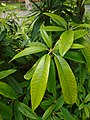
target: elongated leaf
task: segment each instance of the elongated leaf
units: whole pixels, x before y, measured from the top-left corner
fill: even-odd
[[[82,53],[78,51],[69,51],[65,54],[64,58],[78,62],[82,63],[86,63],[86,62]]]
[[[47,89],[49,92],[54,93],[56,88],[56,79],[55,72],[55,68],[53,60],[51,60],[50,69],[49,76],[48,80]]]
[[[17,70],[15,69],[10,69],[8,70],[0,71],[0,79],[2,79],[15,72]]]
[[[49,74],[50,62],[50,57],[47,53],[46,55],[44,55],[37,66],[37,67],[33,75],[31,82],[31,97],[32,109],[35,110],[39,105],[44,95],[46,88]]]
[[[0,115],[0,120],[3,120],[1,114]]]
[[[21,87],[17,80],[13,77],[11,76],[10,75],[7,79],[8,84],[15,90],[15,92],[22,94],[23,94],[22,88]]]
[[[84,108],[85,113],[87,117],[88,119],[90,115],[89,114],[89,110],[88,106],[85,105]]]
[[[12,99],[16,99],[16,94],[12,88],[7,84],[3,82],[0,82],[0,94],[4,96]]]
[[[63,95],[65,100],[68,104],[72,104],[76,102],[77,96],[77,86],[76,82],[75,77],[70,67],[66,61],[65,62],[65,58],[64,60],[63,58],[59,56],[55,56],[54,60],[55,58],[55,62],[57,67],[59,78],[61,84]]]
[[[45,112],[42,117],[42,119],[47,120],[50,115],[51,114],[53,110],[55,105],[54,104],[50,106]]]
[[[15,120],[23,120],[22,114],[16,107],[15,105],[14,108],[14,112]]]
[[[82,52],[86,60],[88,67],[88,71],[90,71],[90,43],[87,41],[83,39],[81,39],[80,44],[81,44],[86,47],[83,49],[82,48]]]
[[[0,112],[1,116],[3,119],[2,120],[4,119],[11,120],[12,116],[12,112],[10,108],[6,105],[0,102]],[[0,120],[1,120],[1,119],[0,118]]]
[[[74,32],[69,30],[68,30],[64,32],[63,32],[61,36],[60,35],[59,45],[58,43],[59,47],[59,51],[61,56],[64,56],[68,50],[69,50],[73,43],[74,37]]]
[[[74,33],[74,40],[75,40],[82,37],[87,34],[88,34],[88,31],[83,29],[79,29],[81,30],[75,30]]]
[[[31,44],[30,42],[30,47],[26,48],[14,56],[10,62],[15,59],[19,58],[20,57],[32,54],[40,52],[47,50],[49,49],[42,43],[36,42],[32,42]]]
[[[75,120],[75,118],[73,118],[69,111],[63,107],[61,110],[65,120]]]
[[[46,15],[50,17],[51,17],[51,19],[59,25],[63,27],[67,28],[67,22],[61,17],[55,14],[49,13],[43,13]]]
[[[79,24],[79,25],[74,28],[74,29],[81,28],[90,28],[90,24]]]
[[[55,26],[43,26],[43,30],[48,31],[65,31],[65,29],[61,27]]]
[[[34,119],[38,120],[36,119],[38,119],[38,117],[32,110],[32,109],[23,103],[19,102],[18,101],[15,105],[18,110],[24,115],[29,118]]]
[[[64,103],[64,99],[62,95],[57,101],[54,108],[54,111],[58,111],[63,105]]]
[[[52,49],[52,42],[51,37],[49,37],[45,30],[44,31],[41,25],[40,32],[42,37],[44,41],[50,49],[51,47]]]
[[[78,49],[85,48],[83,45],[79,44],[73,43],[71,47],[71,49]]]
[[[89,101],[90,101],[90,93],[89,93],[84,100],[85,103]]]
[[[40,60],[40,58],[33,66],[24,76],[24,77],[26,80],[30,80],[31,79],[36,68]]]

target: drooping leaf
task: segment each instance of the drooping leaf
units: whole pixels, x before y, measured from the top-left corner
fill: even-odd
[[[40,61],[38,65],[37,66],[32,78],[31,83],[31,97],[32,109],[35,110],[39,105],[44,95],[46,88],[49,74],[50,62],[50,56],[47,54],[43,56]]]
[[[56,81],[55,70],[55,66],[53,60],[51,60],[50,69],[49,76],[48,80],[47,89],[49,92],[54,93],[56,88]]]
[[[46,44],[49,48],[52,48],[52,42],[51,37],[49,37],[45,30],[44,31],[42,25],[40,28],[40,32],[43,39]]]
[[[74,32],[69,30],[68,30],[64,32],[63,32],[60,37],[58,45],[59,45],[59,52],[61,56],[64,56],[66,53],[71,47],[73,43],[74,37]]]
[[[17,102],[15,105],[15,106],[21,113],[27,117],[32,119],[36,119],[37,120],[38,118],[38,117],[32,110],[32,109],[23,103],[21,102]]]
[[[75,77],[70,67],[66,61],[65,62],[65,58],[64,60],[61,56],[56,56],[54,57],[58,72],[60,82],[63,94],[64,98],[66,102],[66,103],[71,104],[75,103],[77,98],[77,86]]]
[[[0,71],[0,79],[2,79],[15,72],[16,72],[16,69],[10,69],[8,70]]]
[[[64,58],[78,62],[82,63],[86,63],[86,62],[82,53],[78,51],[69,51],[65,54]]]
[[[68,110],[63,107],[61,110],[65,120],[76,120],[70,113]]]
[[[3,82],[0,82],[0,94],[8,98],[15,99],[16,99],[16,94],[12,88],[7,84]]]
[[[46,46],[42,43],[36,42],[32,42],[32,44],[31,42],[29,46],[31,47],[26,48],[17,54],[12,58],[10,62],[13,60],[18,58],[24,56],[32,54],[41,52],[47,50],[48,50],[47,46]]]
[[[90,93],[89,93],[84,100],[84,101],[86,104],[89,100],[90,102]]]
[[[87,41],[83,39],[80,40],[80,44],[81,44],[86,47],[82,49],[82,52],[86,60],[88,68],[88,71],[90,71],[90,43]]]
[[[11,120],[12,116],[12,110],[6,105],[1,102],[0,103],[0,112],[1,116],[3,119],[2,120],[4,119]],[[0,118],[0,120],[1,120],[1,119]]]
[[[49,13],[43,13],[46,15],[50,17],[51,17],[51,19],[59,25],[67,29],[67,22],[61,17],[55,14]]]
[[[88,31],[83,29],[78,29],[80,30],[75,30],[74,33],[74,40],[75,40],[82,37],[88,33]]]
[[[43,26],[43,30],[48,31],[65,31],[65,29],[61,27],[55,26]]]
[[[47,120],[50,115],[51,114],[53,110],[55,105],[53,103],[45,112],[42,117],[42,119]]]
[[[36,68],[40,60],[40,58],[33,66],[24,76],[24,77],[26,80],[30,80],[31,79]]]
[[[71,47],[71,49],[78,49],[85,48],[83,45],[79,44],[73,43]]]

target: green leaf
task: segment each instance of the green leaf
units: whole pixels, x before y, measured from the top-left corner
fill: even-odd
[[[7,84],[3,82],[0,82],[0,94],[8,98],[15,99],[16,99],[16,94],[12,88]]]
[[[40,60],[40,58],[33,66],[24,76],[24,77],[26,80],[30,80],[31,79],[36,68]]]
[[[48,31],[65,31],[65,29],[61,27],[55,26],[43,26],[43,30]]]
[[[20,94],[23,94],[22,88],[21,87],[17,80],[13,77],[11,76],[10,75],[7,79],[8,84],[14,89],[14,91]]]
[[[47,54],[43,56],[40,61],[38,65],[37,66],[32,78],[31,83],[31,97],[32,109],[34,110],[38,107],[40,103],[43,98],[47,85],[49,73],[50,65],[50,56]]]
[[[3,120],[1,114],[0,115],[0,120]]]
[[[66,53],[71,47],[73,43],[74,37],[74,32],[69,30],[68,30],[64,32],[63,32],[60,37],[58,45],[59,45],[59,52],[61,56],[64,56]]]
[[[66,103],[70,104],[74,104],[76,102],[77,96],[77,86],[76,82],[75,77],[69,65],[68,64],[65,60],[66,59],[64,59],[60,56],[56,56],[54,57],[56,65],[58,72],[59,78],[61,85],[62,90],[64,98],[66,102]]]
[[[72,116],[68,110],[63,107],[61,110],[62,113],[64,117],[64,120],[75,120],[74,116],[73,118]]]
[[[64,58],[78,62],[82,63],[86,63],[85,59],[82,53],[78,51],[69,51],[65,54]]]
[[[49,37],[45,30],[44,31],[42,25],[40,28],[40,32],[43,39],[46,44],[49,48],[52,48],[52,42],[51,37]]]
[[[79,25],[74,28],[74,29],[81,28],[90,28],[90,24],[79,24]]]
[[[85,105],[84,108],[85,113],[87,117],[88,119],[90,115],[89,116],[89,111],[88,106]]]
[[[22,114],[16,107],[15,105],[14,108],[14,112],[15,120],[23,120]]]
[[[59,25],[66,28],[67,30],[67,22],[61,17],[55,14],[49,13],[43,13],[46,15],[50,17],[51,17],[51,19]]]
[[[42,119],[47,120],[48,118],[51,114],[53,110],[55,105],[53,103],[45,112],[42,117]]]
[[[87,34],[88,34],[88,31],[83,29],[78,29],[80,30],[75,30],[74,33],[74,40],[75,40],[82,37]]]
[[[16,72],[16,69],[10,69],[8,70],[0,71],[0,79],[2,79],[15,72]]]
[[[82,49],[82,52],[86,60],[88,67],[88,71],[90,71],[90,43],[87,41],[83,39],[81,39],[80,44],[81,44],[86,47]]]
[[[85,48],[83,45],[79,44],[73,43],[71,47],[71,49],[78,49]]]
[[[32,110],[32,109],[23,103],[21,102],[16,102],[15,106],[21,113],[27,117],[32,119],[36,119],[37,120],[38,118],[38,117]]]
[[[61,110],[59,109],[63,106],[64,102],[64,99],[62,95],[60,98],[59,97],[55,105],[54,110],[55,111]]]
[[[41,52],[47,50],[48,50],[47,46],[46,46],[42,43],[36,42],[32,42],[32,44],[31,42],[29,46],[31,47],[26,48],[14,56],[10,61],[11,63],[11,61],[20,57],[32,54]]]
[[[6,120],[11,120],[12,116],[12,112],[10,108],[6,105],[0,102],[0,112],[1,116],[3,119],[2,120],[8,119]],[[1,119],[0,118],[0,120],[1,120]]]
[[[90,93],[89,93],[84,100],[84,101],[86,104],[89,100],[90,102]]]
[[[53,60],[51,60],[50,69],[49,76],[48,80],[47,89],[49,92],[54,93],[56,89],[56,81],[55,70],[55,66]]]

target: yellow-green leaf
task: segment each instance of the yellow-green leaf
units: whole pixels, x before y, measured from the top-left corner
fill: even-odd
[[[50,56],[47,54],[43,56],[40,61],[36,68],[31,81],[31,97],[32,109],[35,110],[39,105],[43,98],[47,85],[49,73],[50,65]]]
[[[77,86],[75,77],[70,67],[66,61],[65,62],[65,58],[64,60],[61,56],[55,56],[54,60],[55,58],[55,62],[57,67],[60,83],[62,88],[63,95],[66,102],[66,103],[71,104],[75,103],[77,98]]]
[[[32,42],[32,44],[31,42],[29,46],[31,47],[26,48],[17,54],[12,58],[10,62],[13,60],[18,58],[24,56],[32,54],[41,52],[47,50],[48,50],[47,46],[46,46],[42,43],[36,42]]]
[[[80,44],[73,43],[71,47],[71,49],[79,49],[84,48],[86,47]]]
[[[61,56],[64,56],[66,53],[71,47],[73,43],[74,37],[74,32],[70,30],[68,30],[64,32],[61,34],[58,44],[59,46],[59,52]]]
[[[65,31],[65,28],[57,26],[43,26],[43,30],[48,31]]]

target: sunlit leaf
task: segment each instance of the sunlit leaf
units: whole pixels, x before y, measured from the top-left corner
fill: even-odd
[[[39,105],[44,95],[46,88],[48,80],[49,73],[50,63],[50,56],[47,54],[43,56],[40,61],[38,65],[37,66],[32,78],[31,83],[31,97],[32,109],[35,110]]]
[[[46,46],[42,43],[36,42],[32,42],[32,44],[31,42],[29,46],[31,47],[26,48],[14,56],[10,62],[13,60],[18,58],[24,56],[32,54],[41,52],[47,50],[48,50],[47,46]]]
[[[68,30],[64,32],[63,32],[60,37],[58,45],[59,45],[59,51],[61,56],[64,56],[66,53],[71,47],[73,43],[74,37],[74,32],[69,30]]]
[[[64,31],[66,30],[62,27],[56,26],[43,26],[43,29],[46,31]]]
[[[65,62],[65,58],[64,60],[61,56],[55,56],[54,60],[55,58],[55,61],[57,68],[60,82],[63,94],[64,98],[66,102],[66,103],[71,104],[75,103],[77,98],[77,86],[76,82],[75,77],[70,67],[66,61]]]
[[[73,43],[71,47],[71,49],[78,49],[85,48],[83,45],[79,44]]]

